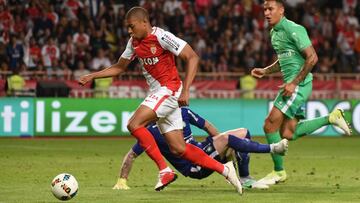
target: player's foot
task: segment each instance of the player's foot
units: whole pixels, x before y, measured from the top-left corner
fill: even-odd
[[[286,151],[287,153],[288,147],[288,140],[286,139],[282,139],[280,142],[271,144],[270,143],[271,153],[282,155],[285,155]]]
[[[250,176],[246,177],[241,177],[240,180],[241,183],[243,188],[247,188],[248,189],[252,188],[261,189],[268,189],[269,187],[268,185],[264,184],[261,183],[257,181]]]
[[[332,124],[340,128],[344,131],[346,135],[351,135],[351,129],[349,124],[345,119],[344,111],[341,109],[334,109],[329,115],[329,120],[330,124]]]
[[[285,170],[281,170],[283,171],[273,171],[267,175],[263,178],[257,181],[260,182],[258,183],[269,185],[273,185],[280,182],[284,182],[287,178],[287,175]]]
[[[117,190],[129,190],[130,188],[127,184],[127,180],[123,178],[119,178],[117,182],[112,189]]]
[[[168,185],[173,182],[177,179],[177,175],[172,171],[168,172],[168,171],[164,172],[160,172],[159,174],[159,178],[158,182],[155,187],[155,190],[158,191],[162,190],[163,189]]]
[[[228,168],[228,173],[226,177],[226,178],[236,189],[238,193],[242,194],[242,186],[236,172],[234,165],[232,161],[230,161],[223,165]]]

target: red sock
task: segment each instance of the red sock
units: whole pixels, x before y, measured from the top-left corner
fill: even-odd
[[[184,153],[181,157],[189,161],[202,167],[207,168],[214,171],[219,172],[217,173],[222,174],[224,170],[224,165],[207,155],[206,153],[199,148],[191,144],[186,144],[186,148]]]
[[[151,159],[155,161],[159,169],[160,170],[164,169],[168,166],[167,165],[155,141],[155,140],[149,131],[144,127],[140,127],[133,131],[132,130],[132,135],[138,139],[140,145],[148,155]]]

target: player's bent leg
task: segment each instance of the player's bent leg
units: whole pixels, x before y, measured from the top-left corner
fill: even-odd
[[[182,131],[174,131],[174,130],[164,134],[166,140],[172,153],[181,157],[195,164],[212,170],[217,172],[221,174],[224,172],[224,165],[210,157],[203,151],[199,148],[191,144],[185,143],[184,139],[183,138]]]
[[[281,137],[279,132],[280,126],[281,126],[284,119],[284,115],[278,108],[274,106],[271,111],[268,117],[266,118],[264,126],[264,130],[268,143],[271,144],[276,143],[281,141]],[[283,165],[283,157],[280,155],[275,154],[271,154],[273,160],[274,166],[274,171],[268,174],[263,178],[259,180],[260,183],[270,185],[274,184],[278,182],[282,179],[284,181],[286,180],[286,175],[285,175],[283,179],[277,174],[286,174],[284,170]]]
[[[157,120],[157,116],[155,112],[149,107],[144,105],[140,105],[133,115],[131,117],[128,122],[127,127],[130,132],[131,132],[139,128],[140,127],[144,127],[149,124],[149,123]]]
[[[160,191],[165,187],[172,182],[176,180],[177,177],[173,170],[168,167],[157,145],[155,140],[151,134],[144,126],[153,121],[157,119],[156,113],[150,108],[146,106],[141,105],[130,119],[128,124],[128,128],[132,135],[138,139],[140,145],[145,151],[148,155],[157,165],[159,169],[159,178],[154,190]]]
[[[234,135],[241,138],[245,138],[247,134],[248,130],[249,129],[243,128],[236,128],[238,129],[234,129],[226,131],[222,133],[219,134],[222,135],[230,135],[228,134]]]
[[[299,138],[310,134],[318,129],[322,127],[330,124],[329,120],[329,116],[324,116],[322,117],[315,118],[313,119],[303,120],[298,123],[295,130],[292,140],[295,140]]]
[[[352,132],[349,124],[346,120],[345,118],[344,111],[341,109],[334,109],[329,115],[329,120],[330,124],[332,124],[340,128],[344,131],[346,135],[351,135]]]
[[[240,194],[242,193],[242,189],[241,184],[238,178],[237,177],[233,164],[232,163],[232,168],[230,165],[222,164],[209,156],[203,151],[199,148],[191,144],[186,144],[185,150],[181,157],[195,164],[200,166],[217,172],[227,178],[229,182],[233,185]],[[170,136],[166,132],[165,138],[168,140]],[[183,138],[181,142],[184,142]],[[168,146],[171,146],[170,142]]]
[[[157,118],[155,113],[153,110],[146,106],[141,105],[130,119],[128,124],[128,128],[131,133],[139,142],[140,146],[144,149],[146,149],[145,151],[152,160],[154,160],[160,170],[162,170],[168,168],[166,163],[160,152],[160,151],[155,141],[155,140],[151,134],[144,126],[146,125]]]
[[[255,141],[253,141],[247,138],[239,138],[233,135],[229,135],[228,138],[228,146],[233,149],[239,152],[250,153],[268,153],[272,150],[271,149],[270,145],[266,144],[262,144]]]
[[[291,119],[289,118],[285,118],[283,121],[283,122],[280,129],[280,133],[282,138],[285,138],[289,140],[293,140],[294,135],[296,128],[298,124],[298,119],[296,118]]]
[[[213,143],[215,148],[219,154],[221,154],[229,147],[233,149],[238,152],[249,153],[267,153],[271,152],[271,150],[270,145],[266,144],[262,144],[251,140],[251,136],[250,131],[244,128],[235,131],[234,130],[223,133],[213,138]]]
[[[279,131],[280,127],[282,124],[284,119],[284,115],[278,108],[274,107],[273,107],[267,118],[266,117],[263,129],[264,127],[264,132],[267,133],[273,133],[277,131]]]

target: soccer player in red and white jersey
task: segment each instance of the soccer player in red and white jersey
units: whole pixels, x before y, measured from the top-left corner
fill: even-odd
[[[192,48],[184,41],[178,38],[171,33],[160,28],[151,26],[148,13],[143,7],[133,7],[126,15],[126,19],[128,31],[131,37],[125,50],[117,62],[104,70],[83,76],[78,80],[83,85],[96,78],[109,77],[118,75],[126,71],[128,65],[136,56],[143,66],[143,73],[150,87],[150,93],[141,104],[130,119],[127,126],[132,135],[138,139],[139,143],[149,156],[149,157],[155,161],[159,169],[159,180],[155,188],[157,191],[162,189],[167,185],[175,180],[177,176],[167,165],[158,148],[154,139],[146,127],[151,122],[156,121],[159,128],[166,140],[172,153],[180,157],[203,167],[213,170],[226,177],[236,188],[239,193],[242,193],[242,187],[237,176],[232,162],[222,164],[208,156],[205,152],[195,146],[185,143],[182,130],[183,126],[181,111],[179,107],[188,105],[189,101],[189,88],[195,76],[197,68],[199,62],[199,58]],[[175,64],[174,55],[179,57],[186,62],[187,66],[184,83],[182,83],[178,74]]]

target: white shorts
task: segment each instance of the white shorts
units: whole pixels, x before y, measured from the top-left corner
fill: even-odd
[[[171,90],[166,87],[162,87],[157,91],[152,93],[148,96],[145,99],[141,104],[146,106],[154,110],[158,118],[157,124],[162,134],[169,132],[174,130],[183,129],[183,122],[181,112],[181,110],[178,105],[178,98],[180,95],[182,88],[182,86],[175,92]]]

